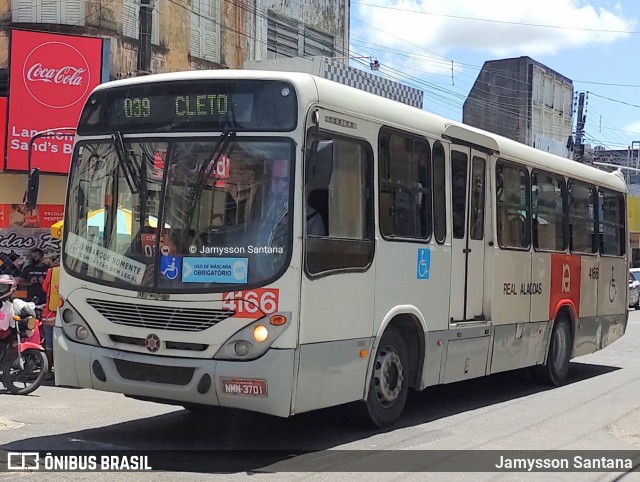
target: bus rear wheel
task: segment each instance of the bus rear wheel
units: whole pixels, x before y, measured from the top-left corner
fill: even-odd
[[[540,377],[544,383],[555,386],[560,386],[565,383],[568,375],[570,363],[571,349],[571,332],[568,318],[564,315],[559,315],[554,324],[550,342],[549,351],[546,364],[540,368]]]
[[[375,355],[366,404],[366,414],[370,422],[379,427],[384,427],[393,424],[402,414],[406,403],[408,392],[408,356],[405,342],[400,332],[394,327],[390,327],[384,332]]]

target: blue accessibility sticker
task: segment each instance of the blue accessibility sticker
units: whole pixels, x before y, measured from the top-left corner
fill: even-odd
[[[186,283],[234,283],[238,284],[242,283],[246,284],[248,276],[248,258],[229,258],[185,257],[182,264],[182,281]]]
[[[419,248],[417,255],[417,279],[429,279],[430,275],[430,248]]]
[[[181,258],[177,256],[163,255],[160,258],[160,272],[162,276],[170,280],[174,280],[179,278],[181,271]]]

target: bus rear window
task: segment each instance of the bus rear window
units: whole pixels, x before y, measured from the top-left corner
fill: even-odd
[[[124,133],[149,132],[222,131],[226,129],[236,131],[290,131],[296,128],[297,103],[295,91],[289,83],[277,81],[235,80],[210,80],[146,83],[101,90],[93,93],[89,98],[81,116],[78,128],[78,135],[107,134],[117,131]]]

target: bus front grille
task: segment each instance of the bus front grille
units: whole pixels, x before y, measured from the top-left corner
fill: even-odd
[[[113,359],[119,375],[124,378],[129,380],[136,381],[157,383],[179,385],[183,386],[189,384],[193,377],[195,369],[190,367],[161,366],[141,363],[118,359]]]
[[[205,330],[234,315],[236,311],[230,310],[198,309],[190,308],[177,308],[154,305],[145,305],[103,300],[88,299],[87,303],[95,309],[105,318],[115,324],[153,329],[196,332]]]

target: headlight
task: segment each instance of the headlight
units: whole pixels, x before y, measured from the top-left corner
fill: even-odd
[[[65,335],[71,340],[75,342],[89,345],[98,346],[99,344],[88,324],[67,301],[62,313],[62,328]]]
[[[26,325],[28,330],[33,332],[35,329],[37,322],[36,318],[32,317],[29,317],[26,322]]]
[[[243,328],[227,340],[214,356],[214,359],[225,360],[253,360],[263,355],[270,348],[273,343],[285,330],[291,318],[291,313],[278,313],[256,320]]]

